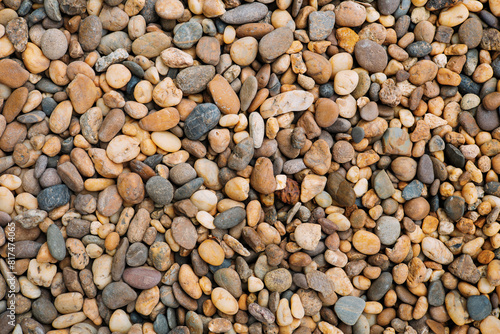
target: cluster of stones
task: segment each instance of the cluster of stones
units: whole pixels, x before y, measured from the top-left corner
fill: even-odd
[[[500,81],[500,1],[496,0],[309,0],[262,0],[246,3],[236,0],[2,0],[0,10],[0,333],[103,334],[185,334],[220,333],[265,334],[397,334],[500,334],[499,306],[500,284]],[[16,322],[10,321],[13,304]]]

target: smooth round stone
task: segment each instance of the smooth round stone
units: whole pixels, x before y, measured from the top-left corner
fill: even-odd
[[[310,39],[314,41],[318,41],[326,39],[331,33],[333,29],[335,22],[335,14],[331,11],[314,11],[308,16],[309,26],[309,35]]]
[[[197,175],[195,170],[192,166],[187,163],[182,163],[177,165],[170,169],[169,176],[170,181],[176,184],[177,185],[183,185],[196,178]]]
[[[235,315],[238,311],[238,303],[236,299],[226,290],[217,286],[212,292],[211,299],[215,307],[222,312],[229,315]]]
[[[222,229],[229,229],[237,225],[243,221],[246,217],[246,212],[244,208],[239,207],[234,207],[223,212],[217,215],[214,220],[214,224],[217,228]]]
[[[378,117],[379,113],[378,109],[378,105],[374,102],[373,101],[366,104],[362,109],[361,107],[360,114],[361,118],[366,121],[372,121],[376,118]]]
[[[177,188],[174,193],[174,199],[178,201],[179,200],[185,199],[190,197],[203,185],[204,179],[200,177],[199,177],[185,184],[181,187]]]
[[[264,278],[264,282],[267,289],[272,292],[277,292],[281,293],[289,289],[292,284],[292,276],[288,270],[284,268],[280,268],[269,272],[265,274]]]
[[[185,249],[191,249],[195,248],[197,240],[198,235],[195,227],[190,220],[184,217],[175,217],[171,227],[172,231],[172,235],[174,239],[177,244]]]
[[[332,84],[331,83],[327,83],[319,86],[319,93],[321,97],[328,98],[332,97],[334,94],[334,89]]]
[[[444,304],[445,300],[445,291],[442,283],[439,279],[438,281],[431,282],[429,285],[428,291],[428,295],[427,295],[429,305],[434,306],[440,306]]]
[[[399,237],[401,232],[400,222],[395,218],[390,216],[383,216],[377,220],[377,224],[375,228],[375,233],[379,238],[381,243],[385,245],[390,245],[394,244]]]
[[[465,211],[465,201],[462,197],[454,196],[450,196],[445,200],[444,205],[444,209],[446,213],[449,218],[455,221],[458,221],[463,215]]]
[[[199,66],[195,66],[189,67],[180,71],[176,77],[176,82],[179,89],[181,89],[184,94],[196,94],[201,92],[207,88],[208,83],[212,80],[215,75],[215,67],[210,65],[201,65]]]
[[[475,82],[469,77],[462,74],[460,74],[461,81],[458,87],[458,91],[463,95],[470,93],[478,95],[480,94],[481,86],[481,85]]]
[[[268,13],[268,9],[266,5],[262,3],[256,2],[252,2],[254,3],[244,4],[236,7],[227,11],[219,18],[224,22],[228,24],[235,25],[241,25],[247,23],[256,22],[263,19]]]
[[[126,253],[126,262],[128,266],[133,267],[137,267],[142,265],[146,263],[148,256],[148,249],[146,245],[145,246],[142,242],[138,242],[130,245]]]
[[[430,210],[430,206],[428,202],[425,198],[421,197],[420,197],[407,201],[404,205],[405,214],[412,219],[417,220],[421,220],[425,218],[429,212]]]
[[[66,254],[66,247],[64,238],[61,231],[55,224],[51,224],[47,230],[47,242],[49,250],[52,256],[57,260],[61,261],[65,258]]]
[[[221,112],[215,104],[209,103],[205,103],[197,105],[185,120],[184,128],[184,132],[187,138],[193,140],[197,140],[207,133],[217,125],[221,116]]]
[[[220,245],[216,241],[211,239],[207,239],[200,244],[198,248],[199,256],[208,264],[212,266],[221,266],[224,262],[224,251]]]
[[[362,138],[363,140],[365,136],[364,129],[360,127],[354,127],[351,132],[351,135],[354,142],[357,143],[361,142]]]
[[[473,320],[478,321],[482,320],[489,316],[492,310],[492,306],[490,300],[484,295],[476,295],[470,296],[467,300],[467,310],[470,316]]]
[[[223,268],[216,271],[214,275],[214,279],[217,285],[227,290],[232,295],[236,298],[239,298],[243,293],[241,279],[237,272],[231,268]]]
[[[174,30],[174,34],[173,43],[178,47],[182,49],[187,49],[192,47],[202,37],[203,33],[203,29],[200,23],[190,21],[177,26]]]
[[[44,55],[48,58],[52,60],[58,59],[62,57],[66,52],[68,48],[68,43],[65,34],[61,30],[57,29],[49,29],[44,33],[42,37],[40,46]]]
[[[160,132],[153,132],[151,135],[151,140],[159,147],[164,150],[168,152],[178,152],[181,147],[181,141],[177,136],[170,132],[166,131],[162,131]]]
[[[402,193],[402,197],[407,201],[421,196],[424,189],[424,187],[423,183],[417,180],[414,180],[404,188]]]
[[[139,289],[143,290],[152,288],[157,285],[160,281],[162,276],[160,272],[153,268],[149,267],[139,267],[135,268],[127,268],[123,273],[123,280],[133,288]]]
[[[393,281],[392,274],[388,272],[383,272],[371,285],[367,292],[367,296],[369,300],[378,301],[384,297],[384,296],[390,288]]]
[[[406,49],[406,50],[411,57],[423,57],[427,55],[431,52],[432,48],[431,44],[427,42],[423,41],[416,41],[418,42],[411,43]]]
[[[48,212],[56,208],[66,204],[70,201],[70,194],[69,190],[67,186],[63,184],[59,184],[47,188],[43,190],[39,193],[37,197],[38,203],[39,208]]]
[[[386,52],[384,48],[375,42],[368,39],[364,39],[358,42],[357,42],[354,48],[355,57],[360,66],[372,73],[379,72],[383,71],[387,65],[388,60]]]
[[[500,124],[500,119],[499,114],[497,110],[494,110],[490,111],[485,109],[481,106],[479,106],[476,113],[476,121],[478,125],[482,130],[487,131],[491,131],[498,127]]]
[[[451,144],[447,143],[445,149],[445,156],[448,162],[452,165],[458,168],[464,168],[465,164],[465,158],[461,151],[458,148]]]
[[[166,316],[163,314],[158,314],[153,324],[153,328],[156,334],[167,334],[169,331],[170,330]]]
[[[43,324],[49,325],[57,317],[58,313],[55,307],[51,301],[46,298],[42,297],[32,302],[32,309],[33,317],[37,320]]]
[[[149,197],[158,205],[163,206],[170,203],[173,197],[173,188],[170,182],[164,178],[160,176],[155,176],[150,178],[147,182],[145,186],[146,191]]]
[[[255,59],[257,55],[258,51],[258,41],[253,37],[244,37],[234,42],[231,46],[230,55],[231,53],[231,59],[237,64],[241,66],[247,66],[251,64]]]
[[[458,33],[459,38],[462,43],[467,45],[469,49],[473,49],[477,47],[481,42],[483,34],[483,28],[481,24],[481,21],[476,18],[471,17],[464,22],[460,27]]]
[[[390,15],[394,13],[398,8],[400,4],[400,0],[378,0],[377,3],[377,7],[379,12],[383,15]]]
[[[357,322],[363,311],[365,307],[366,302],[362,299],[357,297],[351,296],[345,296],[338,299],[334,306],[335,313],[341,321],[347,325],[352,326]]]

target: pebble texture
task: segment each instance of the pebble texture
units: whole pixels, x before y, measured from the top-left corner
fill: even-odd
[[[500,334],[499,306],[500,280],[500,181],[500,84],[500,1],[411,0],[321,1],[157,0],[3,0],[0,5],[0,305],[0,334],[20,333],[91,334],[201,334],[205,333],[386,334]]]

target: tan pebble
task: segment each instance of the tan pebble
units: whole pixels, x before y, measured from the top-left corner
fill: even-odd
[[[118,89],[124,87],[128,83],[131,78],[132,74],[128,68],[121,64],[113,64],[107,69],[106,74],[106,80],[109,86],[113,88]]]
[[[206,262],[212,265],[217,266],[221,265],[223,262],[225,257],[224,252],[222,248],[215,240],[207,239],[200,244],[198,248],[199,253],[201,258]]]
[[[352,242],[354,247],[360,252],[367,255],[373,255],[377,253],[380,249],[380,241],[378,237],[374,234],[368,231],[360,230],[355,233],[353,237],[353,241]]]

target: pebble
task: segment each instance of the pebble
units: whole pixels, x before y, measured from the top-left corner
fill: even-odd
[[[51,211],[56,208],[64,205],[68,203],[70,199],[70,195],[68,187],[65,185],[59,184],[61,185],[56,185],[46,188],[39,193],[37,198],[40,209],[47,211]]]
[[[173,42],[176,46],[182,49],[187,49],[191,47],[201,38],[203,33],[201,24],[194,22],[187,22],[179,26],[178,26],[174,35]]]
[[[223,212],[216,216],[213,223],[217,228],[224,229],[229,229],[241,223],[246,216],[246,211],[240,207],[233,207]]]
[[[235,8],[231,9],[227,11],[221,16],[221,20],[228,24],[242,25],[241,24],[256,22],[262,20],[266,16],[268,12],[268,8],[264,4],[256,2],[257,3],[252,3],[241,5]]]
[[[321,226],[317,224],[302,223],[296,228],[294,233],[295,237],[295,242],[303,249],[308,250],[312,250],[316,249],[321,237]]]
[[[142,267],[135,268],[127,268],[123,273],[123,281],[129,285],[133,288],[143,290],[150,289],[156,286],[160,282],[161,278],[161,273],[154,268]]]
[[[343,296],[337,300],[334,306],[335,313],[342,322],[348,325],[353,326],[358,320],[365,307],[366,302],[362,299],[357,297],[351,296]]]
[[[316,41],[322,40],[326,39],[333,29],[335,22],[335,14],[331,11],[326,11],[322,12],[316,11],[310,14],[308,18],[309,22],[309,36],[311,40]]]
[[[450,264],[453,260],[453,255],[449,249],[439,240],[431,237],[425,237],[422,241],[422,250],[425,255],[430,259],[438,263],[443,264]]]
[[[66,52],[68,48],[68,45],[66,37],[60,30],[56,29],[47,29],[43,35],[41,41],[41,48],[44,55],[48,58],[52,60],[61,58]]]
[[[157,204],[162,206],[167,204],[171,202],[173,197],[173,193],[174,191],[171,183],[167,180],[160,176],[154,176],[147,181],[145,185],[145,189],[149,197]]]
[[[200,92],[204,90],[215,75],[215,68],[210,65],[201,65],[187,68],[179,72],[176,78],[177,85],[181,91],[185,94],[195,94]]]
[[[280,28],[276,29],[266,35],[260,40],[259,45],[259,52],[263,60],[268,63],[274,60],[283,54],[289,49],[292,44],[293,40],[293,32],[289,28],[285,27]]]
[[[368,39],[364,39],[355,44],[354,50],[355,56],[358,63],[369,72],[382,72],[386,67],[388,62],[387,55],[384,49],[378,44]]]
[[[380,241],[383,245],[391,245],[395,243],[399,237],[401,232],[401,228],[398,220],[393,217],[387,216],[381,216],[377,221],[377,225],[375,228],[376,235],[379,237]]]
[[[218,124],[221,114],[219,108],[214,104],[206,103],[196,106],[186,119],[184,126],[184,130],[187,137],[192,140],[197,140],[201,137],[207,133]]]
[[[0,302],[0,322],[5,333],[57,330],[95,334],[99,332],[216,333],[234,332],[367,333],[461,332],[465,329],[474,334],[500,332],[495,287],[500,284],[497,233],[498,158],[500,149],[495,128],[499,126],[497,82],[500,66],[495,53],[499,48],[498,2],[448,0],[306,3],[301,0],[269,2],[148,0],[54,1],[6,0],[0,12],[0,183],[0,246],[11,237],[10,221],[15,225],[15,267],[0,261],[3,278],[13,276],[18,327],[8,326],[7,302]],[[7,294],[0,282],[0,296]]]
[[[384,297],[391,287],[393,280],[392,273],[384,272],[373,282],[367,292],[367,296],[369,300],[378,301]]]
[[[267,289],[272,292],[278,292],[280,293],[286,291],[292,284],[292,277],[289,271],[283,268],[273,270],[264,275],[264,282]]]
[[[66,257],[66,248],[64,238],[60,230],[56,225],[52,224],[47,230],[47,242],[50,253],[56,260],[61,261]]]

